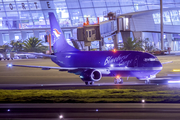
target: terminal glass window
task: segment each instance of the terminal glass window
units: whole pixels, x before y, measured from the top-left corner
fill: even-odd
[[[99,21],[101,22],[107,20],[109,18],[105,18],[103,17],[107,15],[107,8],[95,8],[95,11],[98,18],[99,16]]]
[[[135,11],[143,11],[148,10],[147,5],[142,5],[134,4]]]
[[[160,24],[160,13],[157,13],[153,14],[154,23],[156,24]]]
[[[63,9],[59,8],[60,9],[56,9],[56,12],[58,16],[58,18],[69,18],[69,14],[67,9]]]
[[[27,37],[27,39],[35,36],[34,35],[32,32],[27,32],[26,36],[27,35],[26,39]]]
[[[163,0],[163,3],[174,3],[174,0]]]
[[[8,28],[11,29],[18,29],[19,28],[20,20],[19,22],[19,17],[17,12],[7,12],[8,24]]]
[[[118,0],[106,0],[107,7],[108,6],[119,6],[119,4]]]
[[[169,13],[169,11],[165,11],[164,13],[163,11],[163,21],[165,25],[172,25]]]
[[[93,7],[92,0],[79,0],[80,2],[80,4],[82,8]]]
[[[105,0],[92,0],[94,5],[94,7],[106,7],[106,5]]]
[[[45,42],[45,37],[44,37],[46,34],[46,32],[39,32],[39,39],[40,39]]]
[[[134,12],[134,7],[132,6],[128,6],[130,7],[121,7],[123,15],[125,13],[129,13]]]
[[[133,3],[137,5],[145,5],[146,4],[146,0],[133,0]]]
[[[33,23],[32,19],[30,15],[30,12],[28,11],[23,11],[19,12],[19,15],[21,23],[20,29],[31,28],[33,27]]]
[[[77,0],[66,0],[68,8],[79,8],[80,6],[79,5],[79,1]]]
[[[46,27],[46,24],[43,13],[41,12],[43,11],[33,11],[31,12],[34,23],[34,27]]]
[[[82,9],[85,21],[84,19],[85,22],[87,17],[89,19],[89,23],[92,24],[98,23],[97,22],[97,18],[95,16],[94,9]]]
[[[147,0],[147,2],[149,9],[160,9],[160,0]]]
[[[174,10],[170,11],[171,15],[171,20],[172,18],[173,25],[180,25],[180,21],[179,17],[178,10]]]
[[[71,22],[73,26],[82,26],[84,22],[81,11],[80,9],[69,9],[69,13],[71,17],[70,20],[71,18]]]
[[[21,35],[21,33],[14,33],[15,39],[15,41],[19,41],[22,40]]]
[[[58,9],[67,8],[66,2],[63,0],[59,1],[53,1],[55,8]]]
[[[175,4],[171,4],[173,3],[169,4],[165,3],[167,4],[163,4],[163,8],[170,8],[175,7]]]
[[[147,0],[147,4],[155,4],[160,5],[160,0]]]
[[[8,27],[8,21],[7,21],[5,12],[0,12],[0,29],[7,29]]]
[[[0,12],[5,10],[4,9],[4,8],[2,3],[0,3]]]
[[[2,34],[3,42],[3,44],[10,43],[9,36],[9,34]]]
[[[119,0],[120,2],[120,6],[133,5],[132,0]]]

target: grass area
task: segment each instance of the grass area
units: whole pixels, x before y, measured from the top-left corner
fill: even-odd
[[[180,101],[180,93],[179,89],[167,90],[162,90],[156,91],[146,90],[126,89],[89,89],[85,90],[0,90],[0,103],[116,103],[131,103],[136,103],[141,102],[142,99],[144,99],[149,103],[155,103],[159,102],[164,103],[179,103]]]

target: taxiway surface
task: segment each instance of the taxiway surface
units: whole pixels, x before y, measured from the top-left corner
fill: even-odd
[[[64,104],[60,103],[51,104],[45,103],[47,104],[0,104],[0,119],[6,120],[4,118],[13,120],[16,119],[20,120],[24,119],[29,120],[56,120],[61,119],[58,117],[62,116],[64,120],[118,120],[151,120],[179,120],[180,116],[179,111],[180,113],[180,104],[168,104],[154,103],[156,104],[150,103],[152,104],[146,103],[87,103],[85,104],[81,103],[77,104],[69,103]]]

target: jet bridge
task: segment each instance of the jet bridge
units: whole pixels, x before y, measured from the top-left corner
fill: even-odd
[[[109,17],[109,20],[105,21],[99,23],[99,21],[97,24],[89,25],[88,18],[87,21],[84,25],[83,27],[78,27],[77,30],[77,37],[78,41],[84,41],[84,45],[87,46],[91,46],[91,42],[95,41],[99,41],[99,49],[101,50],[102,45],[103,47],[104,42],[104,38],[110,36],[116,36],[117,30],[118,30],[117,25],[117,20],[114,14],[115,13],[108,13],[107,17]],[[113,41],[116,41],[116,45],[114,46],[117,46],[117,41],[115,40]]]

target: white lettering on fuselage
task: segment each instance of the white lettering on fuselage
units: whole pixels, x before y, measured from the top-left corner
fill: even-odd
[[[104,66],[108,64],[117,63],[119,66],[124,65],[128,66],[133,60],[131,59],[126,60],[130,54],[126,55],[119,55],[118,57],[108,56],[105,61],[104,64]]]
[[[71,56],[67,56],[64,58],[71,58]]]

